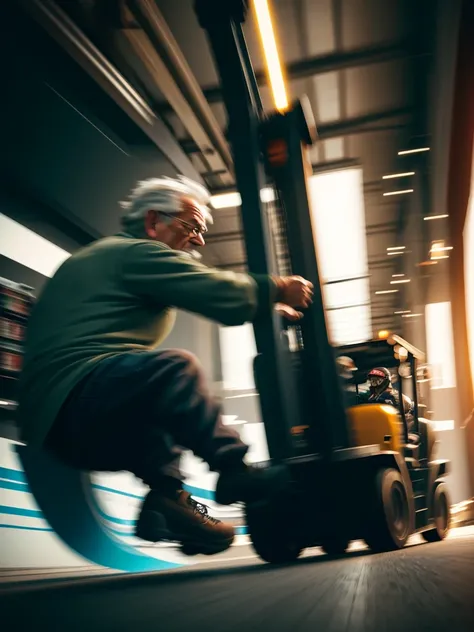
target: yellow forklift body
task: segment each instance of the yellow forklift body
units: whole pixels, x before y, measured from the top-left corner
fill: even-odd
[[[353,432],[353,438],[356,446],[373,445],[379,445],[382,451],[390,450],[402,453],[403,443],[403,425],[398,412],[395,408],[389,405],[365,404],[352,407],[347,410],[350,426]]]

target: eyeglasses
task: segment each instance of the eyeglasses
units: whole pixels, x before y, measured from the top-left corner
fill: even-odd
[[[169,213],[161,212],[159,214],[168,217],[178,222],[188,229],[191,234],[196,237],[200,236],[205,235],[208,231],[207,227],[201,226],[197,226],[186,221],[181,219],[175,215]]]

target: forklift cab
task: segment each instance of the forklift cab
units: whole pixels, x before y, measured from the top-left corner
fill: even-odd
[[[337,363],[338,352],[330,342],[316,248],[316,227],[309,197],[308,179],[312,172],[308,149],[317,141],[317,129],[308,100],[304,97],[283,111],[264,112],[242,28],[248,9],[247,0],[195,0],[195,8],[200,25],[206,31],[220,80],[223,99],[228,116],[228,134],[234,160],[236,179],[242,202],[241,215],[249,270],[256,274],[298,274],[314,283],[313,303],[300,323],[287,325],[275,313],[253,323],[257,352],[254,368],[256,385],[272,464],[287,469],[291,482],[278,498],[246,507],[248,528],[255,550],[267,562],[284,562],[296,559],[304,548],[319,545],[330,554],[342,554],[353,539],[364,539],[373,551],[384,551],[403,547],[412,533],[423,530],[431,540],[445,537],[449,524],[449,507],[444,480],[448,468],[445,462],[429,462],[404,455],[409,448],[398,411],[387,405],[352,405],[342,382]],[[262,190],[271,188],[273,203],[267,207],[262,200]],[[282,517],[281,502],[290,509]]]
[[[373,440],[383,447],[388,445],[393,449],[402,451],[410,471],[416,466],[421,467],[434,458],[437,441],[433,425],[424,415],[424,411],[429,411],[429,391],[421,391],[420,380],[427,379],[427,370],[424,353],[396,334],[392,334],[385,339],[370,341],[364,344],[350,345],[339,349],[340,353],[351,361],[353,368],[351,372],[349,386],[355,394],[355,406],[367,405],[368,373],[375,367],[385,367],[390,372],[392,379],[391,383],[399,398],[399,407],[397,411],[399,423],[395,438],[389,433],[382,435],[382,429],[372,428]],[[403,395],[408,396],[413,404],[409,419],[403,402]],[[354,415],[349,408],[348,415]]]

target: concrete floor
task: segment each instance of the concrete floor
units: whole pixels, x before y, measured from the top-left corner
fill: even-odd
[[[196,630],[227,632],[289,630],[293,631],[352,632],[471,632],[474,628],[474,526],[453,530],[449,539],[443,543],[424,544],[416,537],[403,551],[373,556],[358,543],[345,558],[330,560],[317,549],[310,550],[296,563],[283,567],[263,565],[244,544],[193,568],[165,573],[131,576],[127,575],[90,578],[50,583],[4,584],[0,602],[3,630],[30,630],[40,622],[43,630],[107,632],[162,630],[166,632]]]

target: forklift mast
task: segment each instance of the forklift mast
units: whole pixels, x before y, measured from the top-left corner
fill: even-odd
[[[248,9],[247,0],[196,0],[195,7],[200,24],[207,32],[219,76],[228,117],[228,129],[235,165],[235,174],[242,201],[242,219],[249,271],[256,274],[277,274],[271,221],[262,204],[261,191],[271,181],[276,190],[279,231],[284,231],[283,240],[287,242],[291,273],[303,276],[314,284],[313,304],[306,312],[300,326],[290,329],[296,330],[297,345],[290,348],[284,326],[276,315],[254,323],[257,352],[255,375],[271,459],[279,460],[303,456],[300,443],[298,449],[293,438],[298,427],[307,429],[303,446],[304,455],[317,454],[329,459],[334,450],[352,447],[352,443],[344,403],[344,395],[337,370],[334,350],[329,342],[322,290],[315,245],[315,228],[309,201],[308,180],[312,170],[305,153],[316,136],[314,123],[307,101],[298,102],[288,113],[264,114],[242,28]]]

